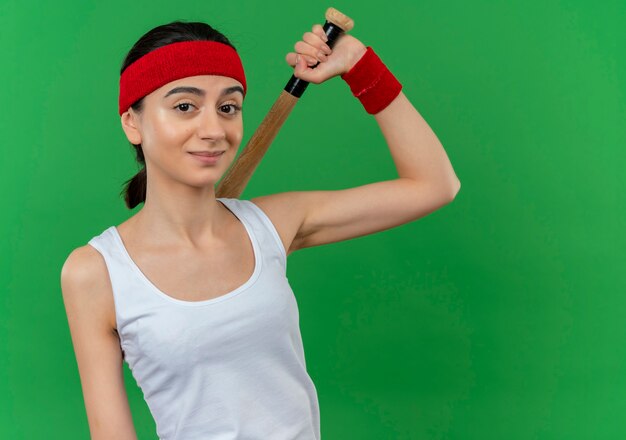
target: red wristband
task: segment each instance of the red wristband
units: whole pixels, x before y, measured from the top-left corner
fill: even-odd
[[[366,52],[348,72],[344,73],[341,77],[349,86],[353,95],[359,99],[366,111],[370,114],[375,114],[381,111],[389,105],[399,94],[402,89],[402,85],[397,79],[389,70],[369,45]]]

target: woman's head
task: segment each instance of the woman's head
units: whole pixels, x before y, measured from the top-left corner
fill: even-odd
[[[243,123],[241,109],[246,90],[243,68],[233,46],[225,36],[205,23],[176,21],[152,29],[138,40],[124,59],[120,74],[120,110],[122,126],[128,139],[135,150],[137,159],[143,166],[140,172],[125,183],[124,194],[127,207],[132,208],[145,200],[148,174],[154,179],[171,179],[190,186],[205,187],[214,185],[234,159],[243,134]],[[214,164],[190,153],[225,151]]]

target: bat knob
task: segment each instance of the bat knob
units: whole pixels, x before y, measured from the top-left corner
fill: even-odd
[[[354,21],[336,9],[329,6],[325,15],[326,20],[323,29],[328,39],[326,43],[332,49],[336,41],[341,34],[351,30],[354,26]],[[293,73],[284,90],[296,98],[300,98],[306,89],[309,83],[303,79],[297,78]],[[310,67],[314,68],[321,63],[318,63]]]
[[[336,25],[341,28],[345,32],[349,32],[354,26],[354,21],[349,17],[334,8],[330,7],[326,10],[325,16],[326,20]]]

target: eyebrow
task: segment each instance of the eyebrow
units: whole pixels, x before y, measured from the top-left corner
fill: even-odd
[[[165,95],[163,99],[168,97],[173,94],[180,93],[189,93],[194,94],[203,98],[206,94],[205,90],[190,86],[180,86],[172,89]],[[240,86],[233,86],[224,89],[221,91],[220,96],[224,96],[235,92],[239,92],[243,95],[243,88]]]

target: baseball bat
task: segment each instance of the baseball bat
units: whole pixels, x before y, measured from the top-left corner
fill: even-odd
[[[216,191],[216,197],[239,198],[252,175],[290,113],[310,83],[301,79],[292,74],[290,79],[240,154],[218,184]],[[328,40],[326,44],[332,49],[335,42],[342,33],[350,31],[354,25],[354,21],[334,8],[329,7],[325,14],[326,21],[323,28]],[[319,62],[312,67],[318,66]]]

